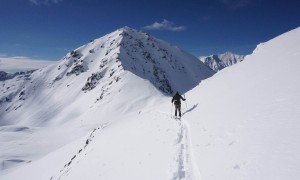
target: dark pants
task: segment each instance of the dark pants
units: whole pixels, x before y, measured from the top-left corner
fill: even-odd
[[[179,113],[179,117],[181,117],[181,104],[175,104],[175,116],[177,116],[177,109]]]

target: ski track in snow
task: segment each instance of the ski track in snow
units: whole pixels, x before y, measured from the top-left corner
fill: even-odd
[[[200,175],[199,170],[196,163],[193,160],[193,154],[189,132],[188,123],[184,121],[181,120],[181,122],[179,122],[179,130],[178,135],[175,142],[175,145],[177,148],[175,156],[175,168],[173,172],[172,179],[170,180],[200,180]]]
[[[178,131],[177,136],[174,143],[175,149],[174,157],[174,161],[171,165],[171,180],[202,180],[200,172],[196,162],[194,159],[191,136],[190,137],[189,129],[189,125],[186,119],[175,119],[172,115],[172,111],[171,113],[171,117],[178,125]],[[169,118],[169,113],[167,112],[157,111],[158,113],[163,114],[164,114],[164,117]],[[183,113],[183,114],[187,113],[187,111]]]

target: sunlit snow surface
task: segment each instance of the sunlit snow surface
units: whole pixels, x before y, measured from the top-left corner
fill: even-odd
[[[91,54],[90,60],[95,59],[94,66],[82,64],[83,72],[71,71],[75,68],[74,59],[67,57],[58,64],[40,71],[37,78],[34,74],[28,82],[31,92],[19,97],[22,87],[14,84],[24,83],[28,87],[24,79],[7,82],[12,89],[9,93],[18,92],[16,98],[4,103],[1,108],[1,125],[1,154],[1,179],[30,179],[34,180],[51,179],[68,179],[72,180],[91,179],[152,179],[165,179],[176,180],[180,179],[225,180],[271,179],[276,180],[298,180],[300,176],[300,145],[298,141],[300,134],[300,85],[299,80],[300,58],[300,29],[298,28],[271,40],[261,45],[241,63],[223,70],[208,79],[196,79],[201,75],[208,78],[210,71],[203,71],[197,76],[192,68],[183,76],[194,78],[193,82],[187,83],[192,87],[198,81],[198,85],[184,95],[187,101],[182,102],[183,116],[180,121],[171,118],[174,112],[170,97],[159,89],[162,82],[151,80],[152,73],[143,76],[143,71],[128,71],[134,66],[123,64],[124,70],[116,71],[111,75],[105,72],[104,78],[96,79],[96,87],[88,86],[86,90],[82,90],[92,72],[102,74],[99,68],[103,60],[97,61]],[[177,89],[171,77],[174,70],[162,69],[172,88]],[[118,64],[108,62],[106,71],[117,70]],[[35,111],[44,103],[49,111],[43,110]],[[70,62],[69,67],[64,66],[66,62]],[[184,74],[184,70],[176,71]],[[16,110],[10,110],[22,105]],[[4,110],[11,106],[8,112]],[[115,79],[110,86],[111,79]],[[100,98],[103,91],[105,95]],[[116,82],[117,77],[121,78]]]

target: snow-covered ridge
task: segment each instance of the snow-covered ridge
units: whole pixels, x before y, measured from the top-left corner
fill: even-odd
[[[47,92],[51,94],[58,94],[73,89],[73,92],[79,93],[78,99],[84,96],[91,96],[95,102],[100,101],[105,97],[107,102],[113,96],[114,92],[120,91],[124,85],[131,81],[127,77],[128,74],[133,74],[151,83],[160,91],[168,95],[172,94],[176,91],[183,93],[197,85],[200,81],[213,75],[214,73],[196,58],[169,44],[153,37],[146,33],[137,31],[128,27],[124,27],[102,37],[94,40],[70,52],[57,63],[35,72],[28,79],[13,80],[3,84],[2,93],[0,97],[0,102],[3,108],[1,110],[6,113],[1,114],[2,118],[13,112],[22,107],[25,102],[21,102],[17,101],[19,95],[26,96],[25,100],[40,93]],[[26,109],[32,105],[26,105]]]
[[[244,60],[245,56],[244,55],[240,55],[234,54],[230,52],[225,52],[225,53],[217,55],[212,55],[203,57],[199,57],[200,61],[201,61],[208,66],[213,70],[216,72],[217,72],[229,66],[231,66]]]
[[[213,75],[213,73],[210,69],[205,67],[203,63],[198,63],[196,58],[190,55],[178,48],[158,39],[157,39],[146,33],[140,33],[137,31],[126,27],[123,33],[123,38],[121,43],[120,58],[125,69],[129,70],[138,76],[149,80],[153,85],[166,94],[172,94],[176,91],[183,93],[195,86],[202,80],[207,78]],[[121,60],[125,59],[126,61]]]
[[[24,129],[35,129],[32,136],[47,135],[50,128],[59,135],[63,136],[63,128],[68,126],[70,132],[76,132],[74,136],[63,137],[58,141],[48,137],[49,143],[54,145],[50,148],[45,144],[30,142],[26,147],[32,146],[37,147],[27,152],[20,149],[9,149],[1,155],[0,161],[3,165],[2,169],[12,169],[15,165],[30,162],[74,139],[86,133],[94,124],[99,125],[108,124],[123,118],[132,113],[136,114],[147,108],[159,103],[168,96],[176,91],[185,92],[199,84],[204,79],[211,76],[215,73],[207,67],[196,58],[169,44],[153,37],[149,34],[126,27],[124,27],[86,44],[68,53],[59,61],[44,68],[39,69],[29,74],[22,75],[0,82],[0,126],[5,127],[2,132],[5,144],[10,147],[10,142],[21,141],[27,141],[25,137],[31,136],[28,131],[14,131],[15,136],[10,137],[6,129],[20,129],[17,127],[24,127]],[[11,158],[18,155],[17,159]]]
[[[201,63],[197,63],[197,59],[181,50],[151,36],[149,34],[137,31],[128,27],[124,27],[99,39],[97,39],[73,51],[63,58],[57,69],[61,72],[56,79],[57,81],[65,75],[69,76],[73,74],[77,75],[77,76],[84,72],[88,73],[93,72],[88,79],[85,87],[82,88],[85,90],[91,90],[103,77],[108,71],[111,77],[117,72],[119,74],[125,71],[129,71],[138,76],[149,81],[161,91],[167,94],[172,94],[176,91],[184,92],[196,85],[203,79],[210,77],[213,73]],[[115,80],[119,81],[120,77],[114,76]]]

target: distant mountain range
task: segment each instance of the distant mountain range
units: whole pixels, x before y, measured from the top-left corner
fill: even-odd
[[[231,66],[244,60],[245,56],[243,55],[234,54],[230,52],[225,52],[225,53],[217,55],[204,56],[200,57],[199,56],[200,61],[201,61],[208,66],[213,70],[216,72],[217,72],[225,68],[226,67]]]
[[[0,71],[0,81],[4,81],[10,79],[11,79],[19,75],[29,75],[36,70],[31,70],[29,71],[23,72],[23,71],[12,73],[8,73],[4,71]]]

